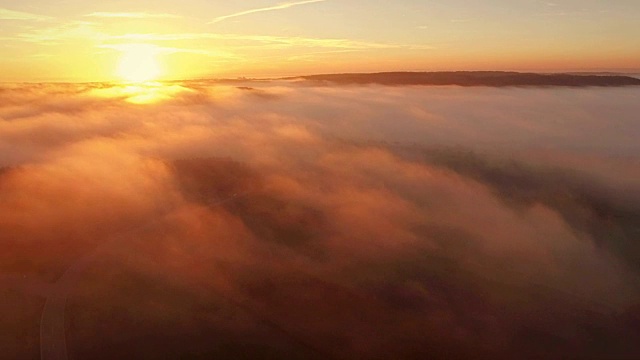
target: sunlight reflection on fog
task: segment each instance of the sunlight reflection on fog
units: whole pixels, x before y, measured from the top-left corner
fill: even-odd
[[[95,89],[91,91],[91,95],[103,98],[120,98],[130,103],[143,105],[146,104],[152,104],[170,100],[179,94],[194,92],[193,90],[179,85],[171,84],[167,84],[159,82],[147,82],[143,83],[129,83],[117,84],[111,87],[105,88]]]

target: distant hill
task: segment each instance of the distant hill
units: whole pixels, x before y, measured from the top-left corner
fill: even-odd
[[[299,79],[310,81],[325,82],[341,84],[371,84],[394,85],[443,85],[504,87],[511,86],[559,86],[580,87],[595,86],[606,87],[629,86],[640,86],[640,79],[628,76],[616,75],[556,74],[523,73],[515,72],[502,72],[479,71],[475,72],[399,72],[338,74],[316,75],[287,78],[288,80]]]

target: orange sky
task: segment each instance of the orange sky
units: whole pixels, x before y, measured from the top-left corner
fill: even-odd
[[[634,72],[640,70],[640,43],[636,40],[640,31],[640,2],[635,0],[603,1],[592,0],[522,1],[492,0],[471,2],[463,0],[440,1],[404,0],[397,1],[341,0],[314,0],[281,2],[266,0],[231,2],[195,0],[171,1],[142,0],[128,3],[112,0],[98,2],[37,0],[0,0],[0,37],[1,41],[0,81],[79,81],[177,79],[206,77],[267,76],[319,73],[404,70],[521,70],[544,71],[611,71]]]

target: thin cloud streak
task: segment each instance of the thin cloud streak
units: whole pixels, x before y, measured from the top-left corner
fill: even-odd
[[[72,21],[56,26],[22,33],[9,39],[19,41],[23,41],[48,45],[56,44],[61,41],[76,39],[86,39],[103,42],[107,45],[112,42],[125,41],[145,41],[149,42],[164,41],[215,40],[261,43],[257,47],[281,48],[302,47],[324,49],[355,50],[395,49],[418,50],[434,50],[433,46],[421,44],[385,43],[380,42],[355,40],[346,38],[328,38],[294,37],[263,35],[226,34],[201,32],[189,33],[133,33],[117,35],[108,34],[98,30],[96,23],[85,21]],[[161,16],[161,14],[152,14],[156,16]]]
[[[95,23],[86,21],[71,21],[69,22],[60,24],[55,26],[38,29],[33,29],[27,32],[21,33],[16,35],[15,40],[29,42],[49,46],[56,45],[63,41],[76,40],[81,39],[98,40],[107,35],[97,31]]]
[[[35,21],[50,20],[51,17],[30,13],[11,10],[4,8],[0,8],[0,20],[28,20]]]
[[[140,19],[163,18],[181,18],[181,16],[176,15],[172,14],[160,13],[133,12],[132,12],[96,12],[85,15],[86,17],[105,18],[119,18]]]
[[[185,53],[208,56],[213,57],[231,59],[238,59],[240,58],[228,52],[217,50],[213,50],[197,49],[189,48],[167,47],[152,46],[153,50],[159,54],[166,54]],[[130,48],[131,44],[109,44],[97,46],[102,49],[108,49],[120,51],[125,51]]]
[[[282,10],[297,6],[308,4],[321,2],[325,2],[327,0],[307,0],[303,1],[284,3],[269,7],[253,9],[240,12],[228,15],[217,17],[208,24],[214,24],[228,19],[247,15],[262,12],[274,11],[278,10]]]
[[[399,48],[417,50],[430,50],[435,48],[427,45],[382,43],[351,40],[352,39],[329,38],[284,37],[279,36],[257,35],[224,34],[210,33],[177,33],[175,34],[130,34],[114,36],[109,36],[110,40],[145,41],[168,41],[191,40],[226,40],[249,41],[259,42],[278,45],[346,49],[384,49]]]

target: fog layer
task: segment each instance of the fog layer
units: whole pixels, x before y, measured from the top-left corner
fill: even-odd
[[[640,89],[498,88],[339,86],[309,86],[303,83],[275,82],[230,86],[205,81],[137,86],[38,84],[0,87],[0,282],[7,282],[0,307],[1,352],[17,359],[38,355],[39,314],[45,297],[56,291],[55,283],[74,263],[93,256],[69,292],[66,334],[70,357],[77,358],[283,358],[407,359],[442,358],[616,358],[640,356],[640,230]]]

